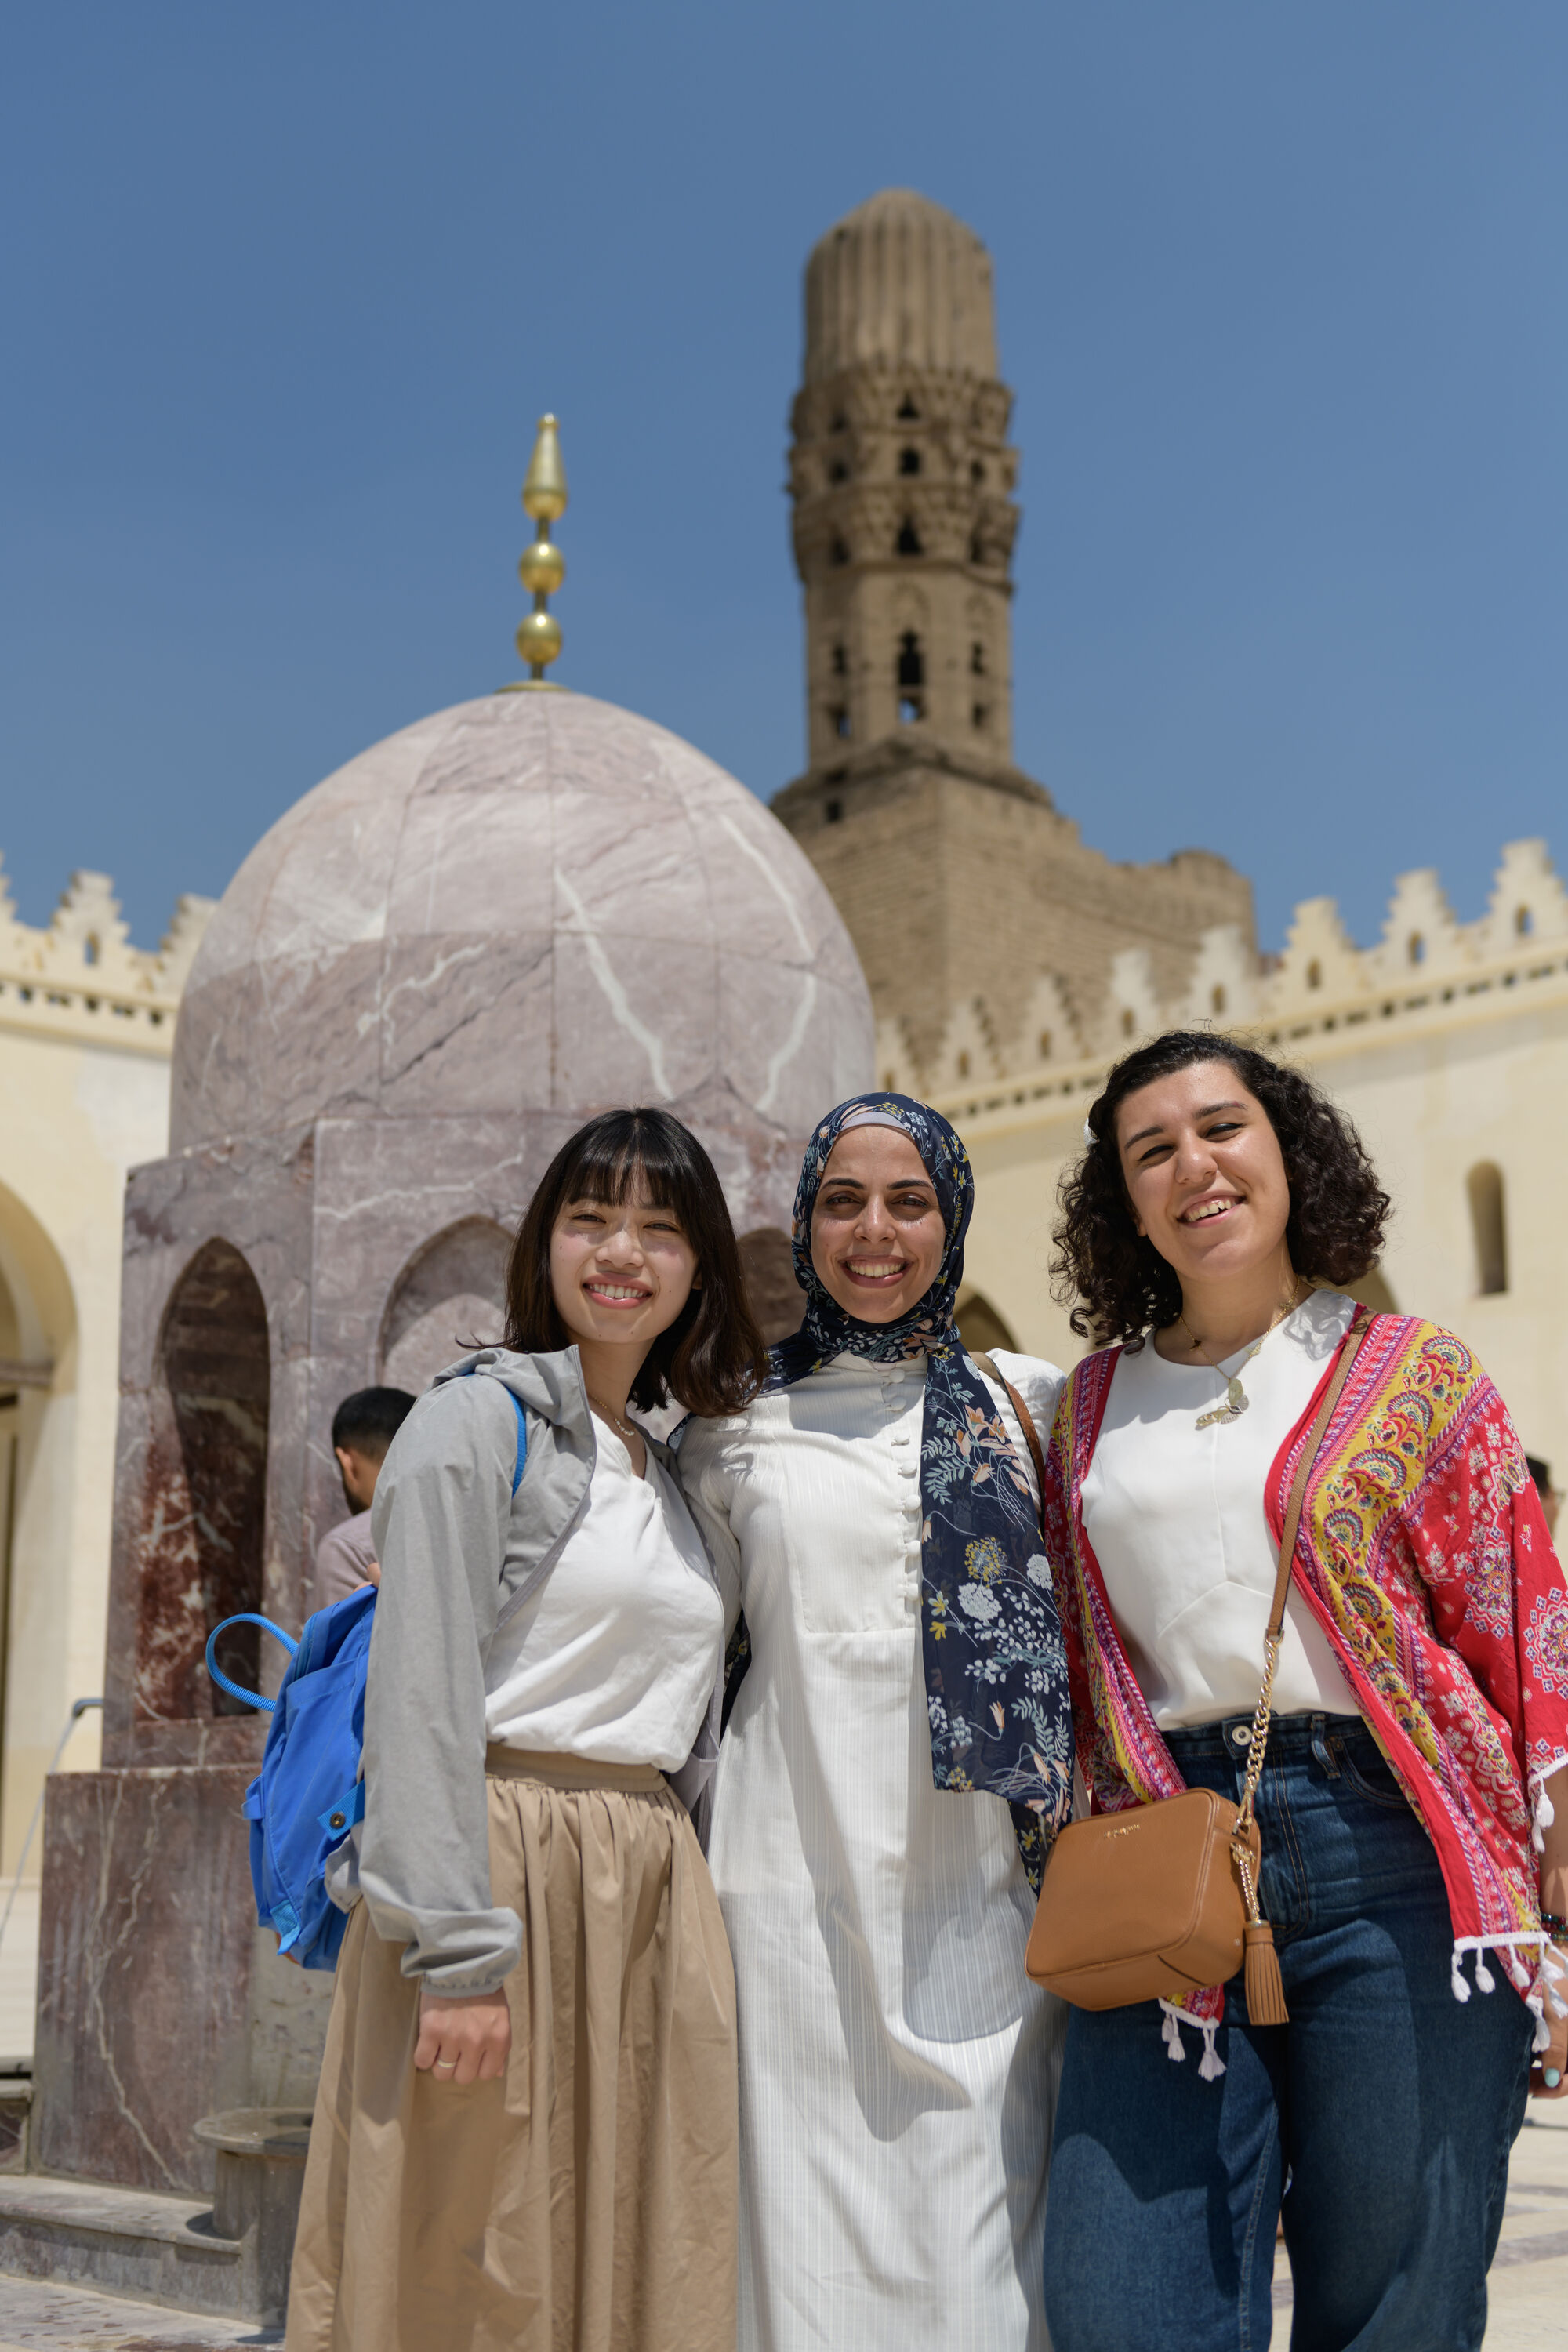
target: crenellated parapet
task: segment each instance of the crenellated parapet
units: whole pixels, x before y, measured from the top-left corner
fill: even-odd
[[[1541,839],[1510,843],[1501,855],[1486,911],[1473,922],[1458,922],[1435,869],[1417,869],[1397,877],[1379,940],[1363,949],[1353,942],[1332,898],[1316,898],[1297,905],[1281,955],[1258,955],[1239,923],[1204,929],[1174,987],[1163,988],[1149,950],[1136,945],[1116,951],[1098,1001],[1081,1008],[1068,982],[1050,973],[1036,980],[1023,1022],[999,1037],[991,1006],[976,996],[953,1007],[933,1055],[918,1058],[904,1024],[885,1019],[879,1030],[879,1069],[883,1081],[935,1101],[958,1118],[1095,1090],[1110,1063],[1139,1042],[1173,1027],[1238,1031],[1274,1051],[1331,1052],[1334,1041],[1365,1042],[1365,1034],[1482,1023],[1513,1008],[1568,997],[1568,895]]]
[[[0,866],[0,1026],[169,1056],[181,993],[215,902],[194,895],[182,896],[158,950],[142,950],[132,946],[108,875],[77,871],[47,925],[37,929],[20,922]]]

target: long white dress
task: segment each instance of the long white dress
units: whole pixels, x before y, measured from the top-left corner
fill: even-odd
[[[710,1857],[734,1958],[739,2002],[742,2141],[741,2352],[1046,2352],[1041,2271],[1045,2184],[1066,2011],[1026,1981],[1023,1954],[1035,1906],[1003,1800],[934,1790],[921,1658],[919,1469],[925,1366],[883,1366],[844,1355],[789,1390],[760,1399],[741,1420],[688,1423],[679,1456],[683,1483],[712,1549],[731,1624],[743,1604],[753,1654],[718,1761]],[[999,1359],[1047,1436],[1062,1375],[1036,1359]]]

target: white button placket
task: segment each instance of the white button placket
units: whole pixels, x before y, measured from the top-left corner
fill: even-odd
[[[896,1450],[899,1482],[902,1496],[902,1513],[905,1524],[904,1558],[905,1561],[904,1604],[907,1616],[918,1616],[921,1601],[921,1499],[919,1483],[919,1452],[907,1427],[892,1433],[890,1445]],[[907,1392],[904,1381],[899,1381],[889,1402],[902,1399]]]
[[[902,1602],[906,1616],[920,1616],[920,1454],[907,1426],[889,1432],[889,1444],[898,1469],[898,1485],[905,1538],[902,1542],[902,1564],[906,1564],[902,1583]],[[881,1379],[881,1400],[889,1412],[907,1420],[910,1415],[910,1378],[907,1371],[889,1366]]]

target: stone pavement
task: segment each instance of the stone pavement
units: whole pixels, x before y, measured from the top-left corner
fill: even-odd
[[[76,2287],[0,2275],[0,2352],[229,2352],[234,2346],[281,2346],[281,2331],[259,2330],[254,2322],[227,2321],[174,2311],[163,2306],[100,2296]]]
[[[1484,2352],[1563,2352],[1568,2341],[1568,2101],[1535,2104],[1513,2150],[1503,2231],[1489,2278],[1489,2305]],[[1290,2299],[1288,2271],[1281,2258],[1275,2286],[1276,2318],[1270,2352],[1288,2352]],[[4,2308],[0,2303],[0,2348],[3,2352]]]
[[[1490,2283],[1490,2318],[1484,2352],[1562,2352],[1568,2336],[1568,2116],[1559,2109],[1549,2123],[1528,2123],[1515,2148],[1504,2229]],[[281,2333],[258,2329],[253,2323],[208,2318],[96,2294],[73,2286],[0,2275],[0,2352],[231,2352],[231,2347],[278,2346]],[[1282,2266],[1277,2284],[1273,2352],[1287,2352],[1289,2323],[1289,2284]]]
[[[1561,2352],[1568,2338],[1568,2102],[1537,2105],[1537,2121],[1527,2122],[1513,2152],[1504,2231],[1490,2277],[1490,2317],[1486,2341],[1487,2352]]]

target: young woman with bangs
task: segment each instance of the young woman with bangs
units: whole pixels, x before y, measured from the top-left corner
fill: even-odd
[[[719,1906],[687,1811],[716,1755],[725,1609],[666,1454],[629,1415],[676,1400],[698,1415],[732,1414],[757,1391],[766,1360],[744,1299],[736,1241],[715,1171],[695,1137],[666,1112],[609,1111],[573,1136],[547,1170],[520,1229],[509,1269],[506,1342],[458,1360],[416,1402],[387,1454],[374,1507],[381,1580],[365,1703],[365,1817],[304,2183],[286,2339],[291,2352],[734,2352],[737,2190],[734,1984]]]
[[[1561,2096],[1567,2043],[1568,1591],[1508,1411],[1464,1340],[1415,1317],[1359,1313],[1348,1290],[1376,1265],[1389,1202],[1350,1123],[1305,1076],[1223,1036],[1173,1033],[1120,1062],[1089,1114],[1087,1151],[1063,1184],[1056,1270],[1077,1331],[1102,1343],[1071,1372],[1047,1453],[1047,1528],[1069,1665],[1079,1760],[1096,1811],[1120,1811],[1204,1786],[1239,1804],[1254,1742],[1267,1727],[1256,1813],[1262,1838],[1261,1908],[1277,1947],[1283,2005],[1259,1969],[1255,2019],[1246,1975],[1170,2000],[1071,2013],[1056,2125],[1046,2239],[1046,2303],[1055,2352],[1203,2352],[1269,2341],[1274,2242],[1280,2216],[1291,2263],[1296,2352],[1476,2352],[1509,2164],[1527,2095]],[[1305,1493],[1269,1712],[1258,1700],[1288,1498],[1300,1468]],[[1314,1454],[1308,1441],[1342,1361],[1347,1375]]]

